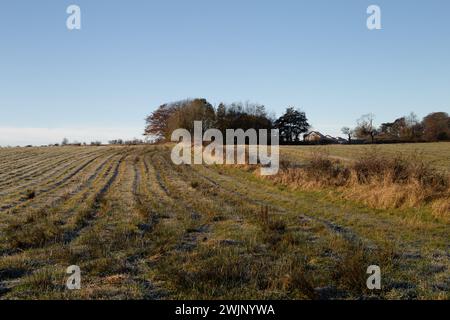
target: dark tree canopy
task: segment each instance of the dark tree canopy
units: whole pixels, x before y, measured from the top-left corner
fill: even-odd
[[[241,103],[236,103],[229,105],[222,104],[217,107],[215,127],[225,134],[226,129],[242,129],[244,130],[253,129],[257,130],[262,129],[271,129],[273,120],[270,119],[263,105],[247,103],[245,105]]]
[[[310,127],[305,113],[297,109],[290,107],[286,111],[279,119],[275,121],[274,126],[275,128],[279,129],[280,141],[286,143],[299,142],[301,134],[308,132]]]
[[[194,126],[194,121],[202,121],[204,131],[210,128],[214,128],[218,129],[225,135],[227,129],[241,129],[245,130],[252,129],[271,129],[273,122],[268,115],[263,105],[247,103],[235,103],[228,105],[221,103],[215,110],[209,102],[204,99],[195,99],[193,100],[186,100],[162,105],[146,119],[147,124],[145,134],[154,137],[158,140],[164,141],[168,141],[173,131],[180,128],[187,129],[192,135]]]

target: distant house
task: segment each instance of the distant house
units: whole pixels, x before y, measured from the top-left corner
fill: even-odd
[[[336,143],[338,142],[338,139],[329,135],[327,135],[326,134],[325,139],[331,142]]]
[[[344,144],[348,143],[348,140],[341,137],[333,137],[329,135],[327,135],[326,138],[331,143]]]
[[[350,142],[348,140],[341,137],[337,137],[337,143],[342,144],[346,144]]]
[[[303,136],[305,142],[320,142],[326,140],[326,138],[324,135],[317,131],[313,131],[308,133]]]
[[[308,133],[303,136],[305,142],[323,144],[340,144],[347,143],[347,140],[339,137],[338,138],[328,135],[324,135],[317,131],[313,131]]]

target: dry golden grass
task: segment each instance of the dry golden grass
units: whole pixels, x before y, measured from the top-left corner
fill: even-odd
[[[438,170],[418,157],[397,155],[390,157],[367,149],[366,153],[360,155],[353,162],[345,162],[341,160],[332,158],[328,154],[317,152],[313,153],[308,160],[301,164],[294,164],[287,161],[282,162],[282,168],[279,174],[269,178],[276,182],[296,188],[306,189],[335,188],[341,192],[344,198],[357,200],[375,208],[418,208],[425,205],[431,207],[433,214],[437,217],[448,219],[450,215],[449,205],[450,201],[450,175]]]
[[[433,212],[435,216],[445,218],[447,215],[447,219],[450,211],[450,201],[448,197],[447,198],[443,198],[438,200],[435,200],[432,204],[432,206]]]

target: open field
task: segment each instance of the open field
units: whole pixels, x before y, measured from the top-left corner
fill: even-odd
[[[300,147],[294,146],[287,146],[282,148],[281,151],[282,157],[290,159],[303,159],[313,152],[321,151],[342,160],[351,160],[356,158],[372,150],[387,156],[394,156],[399,154],[414,157],[418,157],[438,168],[442,170],[450,171],[450,142],[440,142],[438,143],[389,144],[383,145],[340,145],[318,146],[304,146]]]
[[[170,159],[170,146],[164,146],[0,149],[0,299],[330,299],[380,298],[385,299],[450,299],[450,228],[446,220],[433,216],[428,208],[374,209],[352,200],[344,200],[327,191],[309,190],[294,190],[258,176],[247,168],[224,166],[174,166]],[[450,163],[450,144],[378,146],[384,152],[414,152],[417,148],[441,170],[448,170]],[[282,157],[302,161],[311,150],[326,148],[331,155],[349,161],[357,156],[365,146],[331,146],[327,147],[282,147]],[[70,291],[65,288],[66,268],[71,265],[79,265],[82,272],[81,290]],[[369,291],[366,287],[367,267],[375,264],[382,268],[382,291]]]

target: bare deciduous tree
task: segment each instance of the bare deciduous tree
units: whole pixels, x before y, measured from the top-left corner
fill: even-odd
[[[357,122],[357,126],[355,129],[355,135],[359,138],[363,139],[367,139],[369,136],[373,144],[376,136],[378,131],[377,130],[374,126],[374,121],[375,115],[371,113],[361,116],[361,117]]]
[[[351,144],[353,135],[354,135],[354,131],[351,128],[347,127],[343,127],[341,130],[342,133],[348,136],[348,140],[349,144]]]

